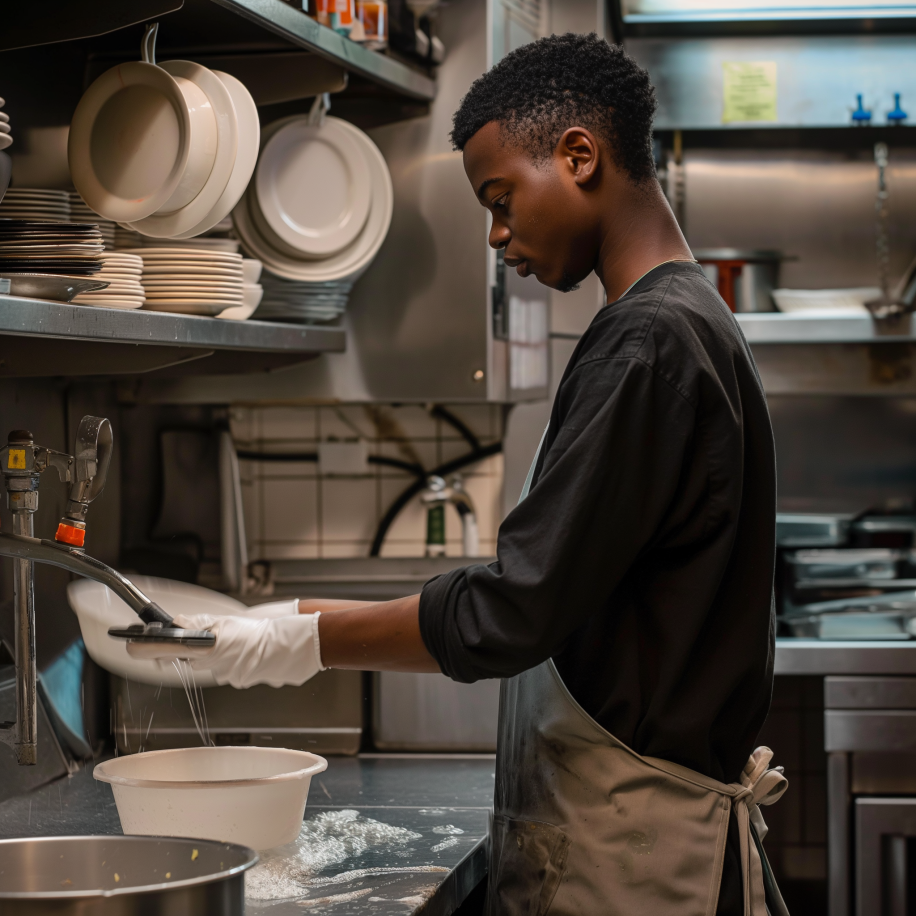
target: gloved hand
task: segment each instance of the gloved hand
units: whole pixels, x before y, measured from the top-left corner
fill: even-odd
[[[285,599],[257,605],[248,608],[246,616],[253,619],[262,619],[277,618],[298,615],[300,598],[293,599]]]
[[[186,647],[173,647],[163,643],[128,643],[128,653],[134,658],[159,659],[190,656],[190,665],[196,670],[209,669],[218,684],[242,688],[264,683],[274,687],[303,684],[324,668],[321,662],[318,628],[319,613],[302,615],[298,614],[276,618],[258,619],[236,616],[216,617],[208,615],[177,615],[174,619],[176,625],[186,629],[211,631],[216,637],[216,643],[211,649],[186,651]]]

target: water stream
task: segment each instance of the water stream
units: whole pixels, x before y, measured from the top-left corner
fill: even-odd
[[[186,694],[194,723],[202,742],[204,746],[215,746],[210,735],[203,693],[201,688],[197,685],[194,671],[189,659],[174,659],[173,663]]]

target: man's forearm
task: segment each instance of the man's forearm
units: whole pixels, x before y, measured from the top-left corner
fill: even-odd
[[[320,608],[319,635],[322,662],[326,667],[364,670],[438,673],[441,669],[425,647],[420,633],[419,620],[419,594],[409,597],[381,603],[361,605],[354,602],[349,607],[326,610]]]

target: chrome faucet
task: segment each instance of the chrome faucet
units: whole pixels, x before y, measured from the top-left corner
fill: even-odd
[[[420,496],[427,509],[427,535],[426,556],[443,556],[445,552],[445,506],[449,504],[453,505],[461,518],[462,529],[463,557],[476,557],[479,552],[479,533],[474,504],[464,485],[463,478],[456,474],[448,485],[442,477],[433,474],[427,480],[427,488]]]
[[[37,764],[37,676],[35,642],[34,563],[51,564],[104,584],[137,613],[145,625],[108,630],[116,638],[177,641],[184,644],[213,645],[213,634],[175,628],[171,617],[124,576],[83,552],[88,506],[103,490],[110,460],[113,437],[108,419],[84,416],[79,427],[75,457],[36,445],[32,434],[24,429],[11,432],[6,446],[0,450],[0,471],[4,478],[13,520],[13,534],[0,533],[0,555],[14,559],[14,588],[16,687],[16,722],[0,722],[0,740],[15,748],[19,765]],[[62,481],[71,484],[66,512],[59,525],[54,541],[33,538],[34,514],[38,507],[39,474],[53,466]]]

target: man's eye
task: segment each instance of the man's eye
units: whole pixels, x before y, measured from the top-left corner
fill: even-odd
[[[508,195],[505,195],[500,198],[494,200],[492,206],[495,208],[505,208],[508,200]]]

